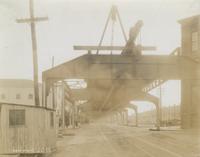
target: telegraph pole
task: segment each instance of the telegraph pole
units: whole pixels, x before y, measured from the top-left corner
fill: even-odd
[[[56,83],[53,83],[52,90],[52,101],[53,105],[52,106],[54,110],[56,108],[55,95],[55,87]],[[54,66],[54,56],[52,56],[52,69]],[[56,87],[57,89],[57,86]]]
[[[33,0],[29,0],[29,6],[30,18],[20,19],[16,19],[17,23],[29,23],[31,27],[31,33],[32,45],[33,61],[33,69],[34,75],[33,73],[34,77],[33,76],[34,84],[34,90],[35,100],[35,104],[36,106],[40,106],[39,95],[38,77],[38,65],[37,48],[36,33],[35,26],[35,22],[38,22],[48,20],[48,17],[34,17],[34,11]]]

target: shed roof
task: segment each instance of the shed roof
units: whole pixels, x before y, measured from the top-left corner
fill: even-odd
[[[22,79],[0,79],[0,87],[7,88],[33,88],[34,84],[33,86],[33,82],[32,80]],[[40,83],[39,85],[41,85]]]
[[[197,21],[199,19],[200,21],[200,14],[196,15],[189,17],[179,20],[177,21],[181,24],[190,23],[193,21]]]

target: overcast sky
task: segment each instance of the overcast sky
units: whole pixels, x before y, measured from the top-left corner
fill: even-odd
[[[37,23],[37,39],[38,49],[39,71],[39,75],[41,78],[41,72],[51,67],[51,57],[55,55],[55,63],[56,65],[69,60],[83,53],[73,51],[73,45],[97,45],[99,41],[109,11],[112,4],[116,4],[121,15],[121,18],[127,33],[130,27],[134,25],[137,20],[143,20],[144,24],[141,34],[142,38],[141,40],[143,45],[148,45],[157,46],[156,54],[167,54],[180,45],[180,27],[176,20],[198,14],[200,13],[200,0],[123,0],[119,1],[99,0],[79,0],[34,0],[35,4],[35,16],[48,16],[50,21]],[[29,11],[28,0],[0,0],[0,78],[19,78],[32,79],[32,54],[30,32],[30,28],[28,24],[18,24],[14,21],[18,18],[25,18],[29,16]],[[118,23],[116,23],[115,34],[114,41],[115,45],[124,45],[123,37],[120,31]],[[107,29],[106,35],[105,44],[109,44],[111,39],[111,29]]]
[[[73,45],[98,45],[105,23],[109,11],[112,5],[113,4],[117,5],[127,35],[130,28],[139,20],[143,20],[144,24],[141,33],[141,41],[143,45],[151,45],[157,47],[157,51],[148,53],[153,54],[168,54],[173,51],[176,47],[180,46],[181,37],[180,30],[180,26],[176,21],[193,15],[200,14],[200,0],[120,0],[116,1],[112,0],[42,0],[34,0],[35,8],[35,16],[48,16],[49,20],[46,22],[41,22],[36,24],[37,34],[38,55],[39,67],[39,80],[41,80],[41,75],[43,71],[51,67],[51,59],[53,55],[55,58],[55,65],[57,65],[83,54],[83,53],[73,51]],[[0,78],[15,78],[32,79],[33,75],[32,60],[32,54],[30,30],[30,26],[27,24],[20,24],[16,23],[16,19],[29,17],[29,7],[28,0],[0,0]],[[180,82],[174,81],[169,81],[162,86],[163,90],[162,106],[166,106],[176,104],[180,104]],[[116,23],[114,31],[114,45],[125,45],[124,40],[121,32],[119,28],[119,23]],[[152,108],[152,104],[145,102],[135,102],[139,107],[139,112],[144,111]],[[111,28],[110,26],[106,33],[104,44],[110,44],[111,38]],[[158,89],[155,89],[152,94],[158,95]]]

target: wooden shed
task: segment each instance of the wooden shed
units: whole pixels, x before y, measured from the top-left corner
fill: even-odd
[[[42,107],[31,106],[16,104],[0,103],[0,155],[23,154],[42,154],[49,153],[53,152],[56,148],[56,131],[55,110]]]

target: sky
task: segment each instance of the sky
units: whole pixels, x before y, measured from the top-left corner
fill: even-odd
[[[180,26],[176,20],[200,13],[200,0],[119,0],[117,1],[109,0],[43,0],[34,0],[35,12],[35,16],[48,16],[49,20],[44,22],[36,23],[38,52],[39,72],[40,81],[42,72],[43,70],[50,69],[53,55],[55,58],[55,66],[83,54],[73,50],[73,45],[97,45],[100,39],[107,16],[112,4],[117,4],[126,33],[128,34],[129,28],[135,24],[137,20],[143,20],[144,24],[141,33],[141,41],[143,45],[150,45],[158,47],[156,52],[150,52],[150,54],[167,54],[180,45]],[[28,0],[0,0],[0,78],[17,78],[32,79],[32,52],[31,45],[30,26],[27,24],[20,24],[16,23],[16,19],[21,18],[27,18],[29,15],[29,9]],[[114,45],[125,45],[124,40],[118,24],[117,22],[114,33]],[[111,38],[111,29],[109,27],[106,33],[104,44],[110,44]]]
[[[162,107],[167,107],[176,105],[180,105],[181,101],[181,84],[180,80],[171,80],[167,81],[160,86],[156,88],[155,88],[148,93],[158,98]],[[153,103],[140,101],[132,101],[131,103],[138,106],[138,112],[142,112],[150,110],[154,110],[155,109],[155,105]],[[130,111],[130,114],[136,114],[132,111]],[[160,93],[161,90],[161,95]]]
[[[177,21],[180,19],[195,15],[200,14],[200,0],[115,0],[41,0],[34,0],[35,16],[39,17],[48,16],[49,20],[44,22],[36,23],[38,52],[39,74],[39,80],[41,80],[42,72],[43,71],[51,68],[53,55],[55,59],[55,66],[83,54],[82,52],[73,51],[73,45],[98,45],[109,11],[112,5],[117,5],[127,36],[130,27],[131,27],[139,20],[143,20],[144,25],[141,31],[141,41],[142,45],[149,45],[158,47],[156,52],[144,52],[144,54],[155,54],[164,55],[168,54],[181,45],[180,40],[181,42],[180,26]],[[16,19],[29,17],[29,9],[28,0],[0,0],[0,78],[15,78],[32,79],[33,75],[32,58],[32,52],[30,30],[29,24],[20,24],[16,23]],[[125,43],[118,23],[116,23],[114,31],[114,45],[124,45]],[[111,28],[109,24],[103,44],[109,45],[111,41]],[[172,99],[166,95],[167,101],[162,100],[164,104],[169,104],[168,101]],[[180,90],[178,85],[176,94],[179,95],[178,91]]]

